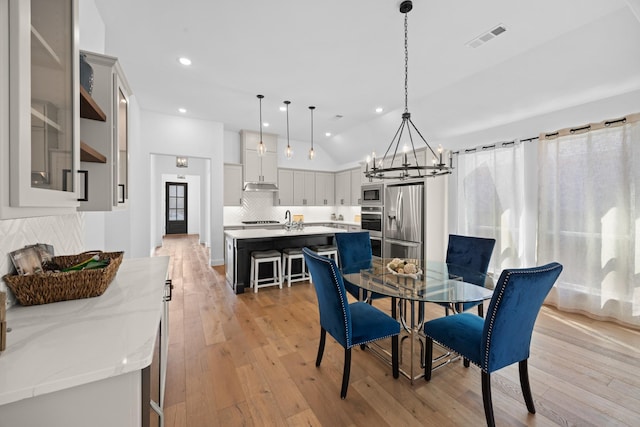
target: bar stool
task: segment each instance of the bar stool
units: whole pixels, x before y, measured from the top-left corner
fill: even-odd
[[[306,265],[303,253],[301,248],[286,248],[282,250],[283,258],[283,281],[286,280],[290,288],[292,282],[305,281],[308,277],[306,270]],[[301,273],[292,273],[292,261],[298,259],[301,261]]]
[[[310,250],[317,253],[319,255],[324,256],[329,258],[333,258],[338,266],[338,256],[337,247],[334,245],[315,245],[309,247]],[[309,272],[309,282],[312,283],[312,278]]]
[[[267,251],[255,251],[251,253],[250,283],[250,287],[254,287],[254,292],[258,293],[258,288],[263,287],[277,285],[282,289],[282,270],[281,255],[279,251],[275,250],[271,250]],[[260,264],[270,262],[273,264],[273,276],[268,278],[259,279],[259,270]]]

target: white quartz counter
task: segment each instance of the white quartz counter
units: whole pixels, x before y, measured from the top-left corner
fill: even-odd
[[[289,230],[279,229],[275,230],[267,229],[256,229],[234,230],[226,230],[225,235],[237,240],[242,239],[274,238],[283,237],[329,234],[333,234],[346,231],[346,230],[322,226],[306,226],[301,230]]]
[[[143,369],[151,364],[153,352],[163,307],[164,283],[167,276],[169,257],[153,257],[155,258],[125,259],[122,263],[116,277],[102,296],[98,297],[28,307],[16,306],[7,311],[7,326],[12,330],[7,335],[7,349],[0,354],[0,405],[118,376],[130,372]]]

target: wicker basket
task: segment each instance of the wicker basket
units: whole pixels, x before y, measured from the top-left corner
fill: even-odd
[[[14,294],[20,304],[26,306],[44,304],[61,301],[93,297],[102,295],[114,278],[122,261],[123,252],[106,252],[95,251],[74,255],[53,257],[53,261],[64,269],[84,261],[90,256],[98,254],[100,260],[111,259],[109,265],[103,268],[65,272],[48,272],[30,275],[5,275],[3,279]]]

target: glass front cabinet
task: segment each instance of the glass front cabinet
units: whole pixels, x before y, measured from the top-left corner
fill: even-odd
[[[129,101],[131,91],[117,58],[101,54],[82,51],[81,56],[91,70],[92,76],[91,93],[81,86],[80,125],[81,145],[80,149],[81,163],[81,176],[87,175],[87,186],[79,210],[90,211],[107,211],[127,206],[129,191],[128,166],[129,152]]]
[[[79,112],[78,41],[77,21],[78,7],[77,0],[8,0],[9,30],[9,143],[9,190],[8,205],[12,208],[51,208],[44,212],[74,210],[78,205],[79,180],[77,172],[80,164],[78,110]],[[42,210],[32,209],[25,216],[45,214]]]

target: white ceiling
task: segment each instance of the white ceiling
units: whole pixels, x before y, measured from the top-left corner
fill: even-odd
[[[314,105],[314,141],[343,160],[358,160],[371,145],[386,148],[399,124],[404,101],[403,17],[395,0],[94,0],[107,29],[106,52],[119,58],[142,109],[178,115],[177,108],[186,107],[189,117],[223,122],[227,130],[258,129],[258,94],[264,94],[263,119],[272,125],[264,130],[286,138],[286,116],[278,110],[283,100],[290,100],[290,139],[310,141],[310,105]],[[603,120],[622,109],[640,107],[640,16],[638,0],[542,0],[532,1],[494,0],[480,1],[416,0],[409,17],[409,110],[416,125],[429,141],[453,147],[476,145],[502,139],[524,138],[562,126],[579,125],[571,120]],[[464,44],[498,24],[506,26],[507,32],[474,50]],[[188,69],[177,62],[179,56],[187,56],[194,62]],[[386,110],[381,116],[373,110],[380,105]],[[326,139],[324,132],[329,131],[335,135]]]

